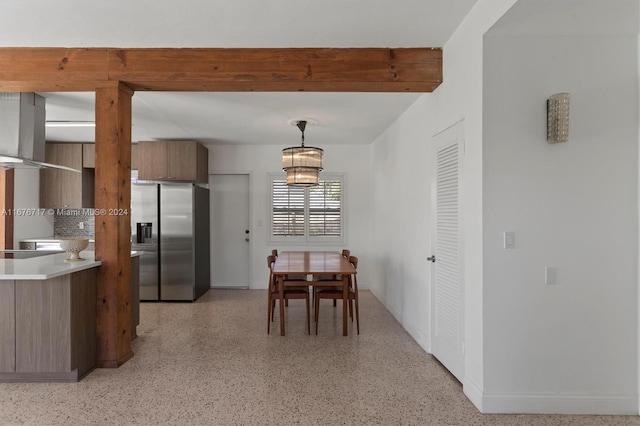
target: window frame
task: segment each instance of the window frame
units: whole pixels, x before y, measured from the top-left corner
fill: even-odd
[[[273,214],[274,204],[273,183],[278,180],[285,181],[287,176],[283,173],[270,173],[268,180],[268,193],[269,202],[268,221],[269,243],[296,245],[313,244],[322,245],[324,244],[329,245],[344,244],[346,240],[346,204],[345,200],[346,194],[346,174],[342,173],[327,173],[321,172],[320,177],[320,181],[339,181],[341,186],[340,197],[340,229],[341,231],[339,236],[312,236],[309,234],[310,220],[310,201],[309,188],[304,188],[304,230],[303,235],[298,236],[284,235],[273,235],[273,222],[274,218]]]

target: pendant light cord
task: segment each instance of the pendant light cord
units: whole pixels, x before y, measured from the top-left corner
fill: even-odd
[[[301,146],[304,147],[304,141],[305,141],[304,137],[304,133],[306,126],[307,122],[305,121],[298,121],[297,124],[297,126],[300,130],[302,134],[301,139]]]

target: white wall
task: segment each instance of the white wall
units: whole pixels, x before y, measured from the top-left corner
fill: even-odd
[[[485,327],[483,317],[484,305],[483,282],[483,192],[483,140],[482,136],[483,120],[483,102],[486,95],[483,89],[483,76],[485,72],[483,60],[483,35],[515,4],[517,0],[479,0],[444,48],[444,83],[436,92],[436,106],[430,113],[435,115],[438,125],[434,134],[464,118],[465,151],[461,166],[460,194],[464,250],[463,256],[465,308],[464,334],[465,338],[465,378],[463,382],[464,392],[478,409],[482,410],[481,392],[484,387],[484,337]]]
[[[638,329],[637,348],[637,384],[638,410],[640,415],[640,291],[638,291],[637,299],[636,299],[638,310],[637,325]],[[638,63],[637,67],[638,71],[638,81],[640,82],[640,32],[637,39],[637,46],[638,52],[637,59]],[[640,183],[640,151],[639,149],[638,170],[638,180]],[[638,131],[640,136],[640,107],[638,110]],[[638,271],[639,283],[638,287],[640,290],[640,262],[638,262]],[[638,228],[638,246],[640,250],[640,225]],[[640,213],[640,187],[638,200],[639,199],[638,209]],[[638,99],[640,99],[640,84],[638,86]],[[640,15],[638,18],[640,24]]]
[[[53,236],[53,215],[39,209],[39,178],[40,174],[39,169],[14,169],[14,206],[17,211],[25,211],[26,208],[30,212],[35,212],[38,214],[31,216],[22,215],[14,217],[14,248],[18,249],[20,240],[27,238]]]
[[[444,47],[444,82],[434,93],[424,95],[372,145],[373,235],[372,253],[377,267],[372,286],[374,292],[425,350],[429,349],[430,264],[425,260],[431,253],[429,226],[431,212],[430,208],[431,140],[432,136],[464,119],[465,137],[465,155],[462,161],[461,198],[461,218],[464,235],[465,346],[466,350],[464,392],[478,408],[482,409],[483,367],[482,220],[482,83],[483,68],[482,55],[482,36],[515,2],[515,0],[479,0]],[[410,206],[403,217],[398,216],[397,205]],[[396,232],[396,227],[386,225],[393,222],[403,232]]]
[[[334,145],[324,146],[324,173],[344,173],[346,179],[345,196],[346,204],[345,208],[347,232],[345,243],[340,245],[325,245],[311,244],[286,246],[280,243],[270,244],[269,239],[269,206],[270,174],[281,172],[281,153],[284,146],[269,145],[265,146],[245,145],[210,145],[209,150],[209,174],[243,173],[250,174],[251,186],[250,190],[251,218],[251,288],[266,288],[268,280],[268,272],[265,259],[272,249],[285,250],[302,250],[306,249],[327,250],[341,250],[348,247],[359,260],[358,285],[367,289],[371,274],[370,246],[371,236],[371,221],[369,185],[370,175],[370,157],[371,147],[367,145]]]
[[[430,94],[421,97],[380,137],[372,144],[372,179],[371,183],[372,201],[372,269],[374,273],[371,288],[374,293],[423,348],[428,349],[429,321],[429,289],[428,282],[430,263],[425,260],[430,255],[429,212],[431,158],[429,142],[434,124],[426,112],[433,103]]]
[[[482,412],[637,413],[638,401],[637,305],[638,177],[638,37],[623,36],[573,37],[482,37],[516,2],[480,0],[444,47],[444,83],[432,94],[423,96],[372,145],[372,203],[374,236],[372,250],[377,267],[371,288],[422,346],[428,350],[429,314],[429,272],[425,260],[430,253],[429,234],[430,136],[464,119],[466,145],[462,168],[461,195],[465,251],[465,393]],[[545,102],[548,95],[561,91],[573,93],[571,142],[558,146],[546,145]],[[506,251],[501,248],[502,230],[516,231],[516,250]],[[558,286],[544,286],[544,265],[558,267]],[[394,206],[409,204],[412,211],[401,221],[397,220]],[[574,14],[581,6],[575,2],[567,5],[567,12],[584,27],[584,17]],[[634,7],[630,1],[620,7]],[[550,16],[540,12],[539,19]]]
[[[484,269],[484,412],[637,413],[638,155],[638,53],[636,36],[516,37],[497,36],[485,38],[483,167]],[[571,93],[571,123],[569,143],[553,145],[546,143],[546,98],[555,92]],[[503,250],[502,232],[515,231],[516,249]],[[557,267],[557,285],[544,285],[545,266]]]

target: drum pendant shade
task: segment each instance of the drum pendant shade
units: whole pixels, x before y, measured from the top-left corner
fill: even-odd
[[[307,121],[298,121],[296,124],[302,133],[302,141],[301,146],[285,148],[282,152],[282,164],[283,170],[287,172],[287,177],[286,181],[287,185],[300,186],[306,187],[318,185],[319,179],[319,173],[323,168],[323,150],[315,147],[305,147],[304,142],[304,132]]]

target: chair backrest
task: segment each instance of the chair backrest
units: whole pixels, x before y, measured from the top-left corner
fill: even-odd
[[[272,255],[275,257],[279,256],[278,255],[278,251],[277,249],[273,249],[272,251]]]
[[[357,274],[354,274],[349,276],[350,279],[352,279],[354,292],[355,291],[356,293],[358,291],[357,280]],[[358,258],[355,256],[349,256],[349,261],[354,267],[357,271],[358,263]]]
[[[350,250],[346,249],[343,249],[342,252],[342,256],[348,259],[349,259],[350,255]]]
[[[269,269],[269,280],[268,291],[272,291],[274,279],[273,280],[273,275],[272,271],[273,265],[275,262],[276,257],[272,255],[268,255],[270,256],[267,256],[267,265]]]

